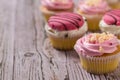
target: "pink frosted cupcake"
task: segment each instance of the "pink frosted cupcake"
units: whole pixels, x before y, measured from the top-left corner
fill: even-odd
[[[98,31],[99,29],[99,21],[100,21],[102,17],[105,13],[106,12],[109,10],[110,10],[110,8],[105,0],[86,0],[81,2],[80,0],[80,3],[77,8],[76,11],[77,13],[82,15],[86,17],[88,22],[88,30],[93,31]]]
[[[99,26],[100,26],[101,31],[106,32],[108,32],[114,34],[120,39],[120,9],[116,10],[112,10],[108,12],[105,14],[100,22]]]
[[[120,52],[120,45],[118,40],[117,37],[112,34],[108,33],[91,33],[93,34],[89,34],[79,39],[76,43],[74,47],[77,53],[79,54],[82,67],[86,70],[91,73],[97,74],[101,74],[108,73],[114,71],[117,67],[119,62]]]
[[[73,47],[77,39],[81,37],[86,33],[87,29],[87,23],[85,18],[80,15],[76,14],[77,13],[73,13],[63,12],[65,13],[60,13],[55,15],[49,18],[51,19],[48,20],[48,24],[46,24],[45,29],[51,42],[53,46],[54,47],[61,50],[66,50],[73,49]]]
[[[49,17],[57,13],[62,12],[67,12],[65,11],[69,12],[73,12],[74,5],[73,0],[42,0],[41,3],[40,9],[44,16],[47,21],[48,21]]]

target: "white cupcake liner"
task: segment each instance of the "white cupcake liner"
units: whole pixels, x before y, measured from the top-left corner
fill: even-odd
[[[87,56],[82,54],[79,55],[80,57],[82,67],[86,70],[91,73],[98,74],[102,74],[110,72],[116,69],[118,65],[119,61],[120,54],[119,53],[117,54],[108,56],[96,57]]]

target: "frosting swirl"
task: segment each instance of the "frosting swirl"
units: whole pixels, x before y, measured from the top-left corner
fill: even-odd
[[[47,7],[47,9],[54,10],[64,10],[69,9],[73,7],[73,0],[42,0],[41,2],[43,6]]]
[[[103,13],[104,13],[110,9],[106,1],[104,0],[85,0],[87,1],[80,2],[78,9],[82,12],[86,14],[95,14],[98,13],[96,14]]]
[[[104,22],[109,25],[115,25],[120,26],[120,9],[116,10],[112,10],[106,13],[103,17]]]
[[[116,37],[112,34],[105,33],[99,34],[101,33],[92,33],[94,34],[90,34],[88,35],[83,37],[77,41],[74,47],[77,52],[80,53],[90,56],[100,56],[104,54],[105,53],[109,54],[117,50],[117,47],[119,44],[117,37]]]
[[[48,25],[53,29],[59,31],[66,31],[78,29],[81,27],[82,27],[83,23],[84,25],[84,20],[82,16],[75,13],[63,12],[64,13],[60,13],[55,15],[51,17],[50,18],[48,21]]]

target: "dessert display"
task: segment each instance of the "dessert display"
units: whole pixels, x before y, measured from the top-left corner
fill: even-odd
[[[46,20],[45,29],[47,35],[50,41],[50,45],[56,49],[59,50],[75,50],[79,56],[80,60],[80,63],[83,69],[90,73],[97,74],[104,74],[109,73],[113,71],[118,67],[120,54],[120,45],[119,41],[120,37],[120,9],[117,9],[120,7],[119,3],[120,4],[119,0],[80,0],[78,4],[74,7],[75,5],[73,1],[74,0],[42,0],[41,3],[40,9]],[[73,11],[75,7],[75,12],[73,12]]]

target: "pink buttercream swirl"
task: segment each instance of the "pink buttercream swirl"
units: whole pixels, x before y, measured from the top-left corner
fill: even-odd
[[[105,41],[100,43],[96,41],[91,42],[89,41],[92,35],[93,34],[89,34],[89,35],[83,37],[77,41],[74,47],[74,48],[76,51],[77,52],[85,55],[92,56],[100,56],[104,54],[104,53],[108,53],[109,54],[117,50],[117,46],[119,45],[118,39],[114,36],[111,38],[107,40],[105,40]]]
[[[54,10],[64,10],[69,9],[73,7],[73,0],[42,0],[41,2],[43,6],[47,7],[47,9]]]
[[[88,0],[81,2],[80,3],[78,8],[84,13],[87,14],[96,14],[97,12],[97,14],[101,13],[105,13],[106,11],[110,10],[110,8],[105,0],[99,0],[100,1],[96,2],[98,0],[95,1],[96,0],[92,0],[94,1],[90,0],[91,1]],[[87,1],[90,1],[88,3]]]

